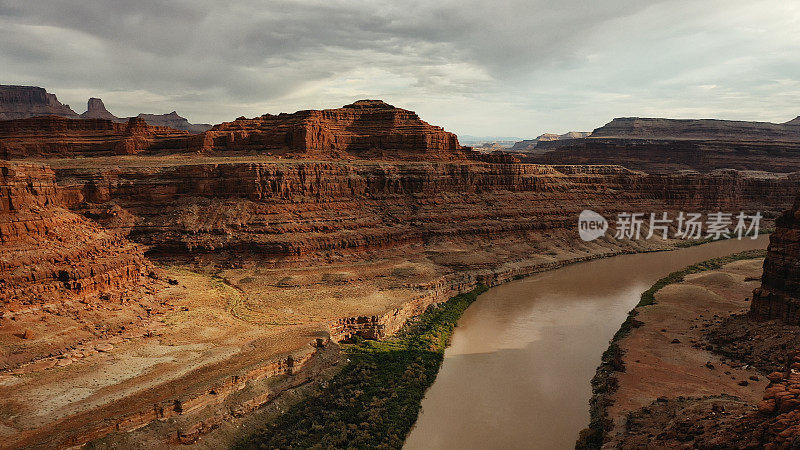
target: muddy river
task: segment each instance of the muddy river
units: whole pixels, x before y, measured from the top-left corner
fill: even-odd
[[[591,393],[590,381],[611,338],[644,291],[660,278],[671,272],[700,261],[748,249],[767,248],[768,236],[754,240],[727,240],[674,251],[620,256],[576,264],[495,287],[480,296],[461,318],[437,378],[423,400],[421,414],[406,442],[406,449],[522,448],[562,449],[573,448],[579,431],[589,423],[588,404]]]

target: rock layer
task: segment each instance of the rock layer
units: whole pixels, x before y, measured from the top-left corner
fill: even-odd
[[[31,157],[61,157],[92,156],[164,151],[185,151],[187,145],[188,133],[164,127],[154,127],[146,124],[142,119],[132,118],[126,123],[118,123],[105,119],[75,119],[52,116],[43,116],[24,119],[5,121],[0,121],[0,159],[17,159]]]
[[[0,120],[9,120],[29,118],[34,116],[49,115],[54,115],[73,118],[77,118],[78,114],[71,110],[68,105],[61,104],[54,94],[47,93],[44,88],[29,86],[0,85]]]
[[[651,173],[672,173],[682,170],[691,170],[705,172],[720,169],[753,170],[788,173],[800,171],[800,142],[784,142],[780,143],[762,142],[692,140],[685,139],[674,140],[611,138],[594,137],[572,140],[539,143],[536,154],[527,161],[548,164],[618,164],[636,170],[641,170]]]
[[[530,156],[529,161],[550,164],[619,164],[632,169],[656,173],[668,173],[680,170],[696,170],[705,172],[725,168],[741,170],[760,170],[774,172],[791,172],[800,171],[800,126],[795,120],[780,124],[715,120],[690,120],[635,118],[619,118],[593,131],[589,137],[565,140],[539,142],[535,154]]]
[[[706,140],[742,141],[760,141],[777,142],[790,141],[795,142],[800,141],[800,127],[795,120],[779,124],[764,122],[720,120],[712,119],[674,119],[630,117],[626,118],[615,118],[609,123],[593,131],[592,138],[607,138],[611,137],[628,138],[670,140],[683,139]]]
[[[146,114],[142,113],[135,117],[143,119],[148,124],[153,126],[166,127],[189,132],[191,134],[198,134],[206,131],[213,127],[209,124],[192,124],[185,118],[177,114],[175,110],[167,114]]]
[[[223,158],[214,163],[136,167],[84,167],[63,165],[56,170],[71,208],[93,214],[103,224],[110,204],[138,217],[130,232],[135,239],[150,245],[153,251],[168,253],[218,253],[225,251],[263,254],[278,257],[310,255],[328,251],[359,251],[460,236],[521,233],[552,228],[573,228],[573,220],[584,207],[611,214],[621,210],[741,210],[771,212],[788,204],[800,182],[787,177],[746,175],[732,170],[703,175],[647,175],[612,166],[543,166],[516,164],[459,163],[425,163],[269,162],[229,163]]]
[[[266,115],[252,119],[239,118],[235,121],[217,125],[197,139],[193,148],[199,151],[243,152],[250,151],[280,155],[335,158],[350,157],[428,158],[433,159],[461,159],[465,157],[455,135],[421,120],[414,112],[394,107],[379,100],[362,100],[338,109],[300,111],[292,114]]]
[[[136,283],[147,266],[140,247],[115,234],[108,232],[89,220],[61,207],[53,171],[43,165],[0,163],[0,295],[0,302],[5,306],[41,302],[63,297],[80,298],[88,294],[123,290]]]
[[[751,315],[759,319],[779,319],[785,323],[795,325],[800,325],[800,197],[793,207],[776,220],[776,229],[770,238],[770,244],[768,250],[768,255],[765,261],[761,287],[755,290],[751,307]]]

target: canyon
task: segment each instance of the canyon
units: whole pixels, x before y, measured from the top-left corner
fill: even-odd
[[[198,134],[151,125],[139,117],[117,124],[99,101],[90,102],[91,117],[81,118],[49,116],[0,121],[0,252],[0,352],[1,437],[11,446],[66,446],[103,438],[105,443],[144,442],[162,446],[197,441],[225,443],[224,437],[283,392],[317,381],[317,374],[336,369],[339,342],[355,337],[388,337],[431,305],[481,284],[492,286],[524,275],[606,256],[674,248],[675,240],[618,240],[609,235],[588,243],[577,239],[575,218],[586,208],[610,218],[624,211],[762,211],[766,226],[794,201],[800,181],[791,171],[725,168],[703,171],[642,172],[614,164],[526,164],[509,157],[486,158],[459,144],[457,136],[422,120],[416,113],[376,100],[361,100],[339,108],[235,119]]]
[[[797,320],[797,267],[800,260],[800,239],[797,223],[800,201],[778,217],[764,259],[745,257],[740,260],[701,264],[656,291],[653,304],[639,304],[619,331],[593,381],[593,426],[582,434],[579,447],[637,448],[643,445],[742,448],[794,448],[800,443],[800,399],[798,395],[800,361],[797,350],[800,345],[800,327]]]

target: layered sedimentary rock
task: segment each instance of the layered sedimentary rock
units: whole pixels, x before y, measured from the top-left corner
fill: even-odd
[[[619,164],[632,169],[656,173],[667,173],[679,170],[709,171],[722,168],[784,172],[800,171],[800,126],[796,120],[781,124],[711,120],[685,120],[663,119],[622,118],[614,120],[608,124],[593,131],[589,137],[570,140],[542,142],[537,145],[537,154],[530,157],[528,161],[551,164]]]
[[[618,164],[636,170],[641,170],[651,173],[673,173],[680,170],[694,170],[704,172],[720,169],[755,170],[786,173],[800,171],[800,142],[786,142],[782,143],[717,141],[628,139],[590,137],[585,139],[540,144],[537,148],[541,153],[534,156],[528,161],[549,164]]]
[[[481,283],[493,285],[520,275],[606,255],[663,248],[666,244],[617,241],[608,237],[587,244],[578,239],[575,220],[582,209],[591,208],[610,218],[618,211],[763,209],[767,204],[782,209],[799,185],[787,176],[722,171],[709,174],[648,175],[613,166],[545,166],[464,161],[317,161],[195,155],[190,158],[153,155],[139,158],[104,157],[52,160],[62,203],[112,233],[149,246],[148,257],[174,267],[175,284],[135,311],[145,319],[159,310],[157,338],[132,337],[128,345],[121,337],[104,370],[116,370],[125,360],[141,370],[123,382],[108,381],[94,364],[103,364],[102,355],[83,358],[62,372],[50,373],[46,387],[59,395],[48,394],[42,401],[52,414],[23,404],[45,384],[32,376],[12,389],[0,386],[7,401],[24,421],[10,422],[0,433],[13,444],[75,445],[116,430],[127,431],[159,419],[170,418],[138,433],[192,438],[230,420],[230,411],[249,411],[274,397],[275,389],[251,390],[269,379],[261,373],[288,375],[283,370],[263,369],[267,356],[285,352],[310,355],[309,340],[318,338],[383,337],[396,331],[403,323],[429,306]],[[65,388],[59,373],[106,381],[101,388],[89,383],[86,397],[67,404],[57,402]],[[136,307],[134,300],[114,305],[124,312]],[[91,258],[76,254],[71,263],[79,267]],[[20,298],[35,298],[22,280]],[[286,377],[290,385],[306,375]],[[291,359],[292,371],[304,361]],[[26,342],[20,337],[7,337],[13,343]],[[256,369],[258,378],[242,378]],[[126,334],[135,327],[125,321]]]
[[[777,142],[790,141],[795,142],[800,141],[800,126],[795,119],[785,123],[777,124],[766,122],[736,121],[709,119],[675,119],[631,117],[627,118],[616,118],[607,124],[593,131],[592,138],[631,138],[669,140],[684,139],[707,140],[742,141],[762,141]]]
[[[743,174],[732,170],[703,175],[647,175],[612,166],[597,167],[470,163],[389,163],[304,162],[234,163],[221,159],[206,164],[100,168],[63,164],[57,171],[70,206],[79,210],[92,211],[102,223],[103,213],[97,207],[112,202],[139,217],[131,232],[136,239],[153,246],[153,251],[176,252],[219,252],[225,250],[281,256],[312,254],[323,251],[354,251],[477,233],[514,233],[562,226],[585,207],[614,211],[623,208],[651,211],[655,205],[666,209],[737,210],[776,210],[788,204],[799,182],[787,177]]]
[[[108,232],[91,221],[60,206],[60,198],[52,170],[42,165],[0,162],[0,256],[0,300],[3,305],[44,301],[61,297],[74,298],[94,293],[118,291],[136,283],[147,266],[140,247],[115,234]]]
[[[78,114],[71,110],[69,105],[60,104],[55,94],[47,93],[43,88],[31,86],[0,85],[0,120],[9,120],[29,118],[29,117],[47,115],[54,115],[66,117],[77,118]]]
[[[779,319],[787,324],[800,325],[800,197],[791,209],[783,214],[776,222],[776,228],[770,239],[767,257],[765,261],[761,287],[755,290],[751,307],[751,315],[759,319]]]
[[[212,128],[212,125],[208,124],[192,124],[185,118],[177,114],[176,110],[166,114],[146,114],[142,113],[135,117],[143,119],[148,124],[153,126],[166,127],[186,131],[192,134],[199,134]]]
[[[81,114],[80,117],[84,119],[105,119],[117,122],[123,121],[124,120],[115,116],[106,109],[102,100],[98,98],[89,98],[87,106],[87,111]]]
[[[534,139],[526,140],[515,142],[513,146],[509,148],[509,151],[515,152],[520,151],[525,152],[529,152],[536,148],[539,143],[563,140],[575,139],[579,139],[587,137],[593,133],[589,132],[577,132],[573,131],[561,135],[550,133],[543,134]]]
[[[92,156],[141,153],[147,151],[185,151],[188,144],[188,133],[168,128],[148,126],[142,119],[132,118],[126,123],[118,123],[105,119],[75,119],[53,116],[41,116],[25,119],[0,121],[0,159],[17,159],[31,157],[59,157]]]
[[[199,151],[242,152],[255,152],[282,155],[335,158],[346,157],[430,158],[437,159],[458,159],[466,157],[455,135],[421,120],[414,112],[394,107],[379,100],[362,100],[338,109],[300,111],[292,114],[266,115],[252,119],[239,118],[235,121],[217,125],[197,139],[194,147]]]

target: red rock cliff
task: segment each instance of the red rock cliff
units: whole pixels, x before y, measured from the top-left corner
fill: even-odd
[[[789,204],[800,183],[787,177],[755,178],[731,170],[701,175],[647,175],[612,166],[543,166],[518,164],[382,162],[378,163],[300,162],[225,163],[222,157],[219,162],[201,164],[106,168],[62,168],[57,171],[71,206],[77,210],[89,210],[113,202],[140,218],[132,228],[134,238],[165,252],[218,252],[225,250],[272,255],[311,255],[327,251],[358,251],[439,239],[468,238],[476,234],[500,236],[549,229],[574,229],[574,219],[583,207],[610,213],[626,209],[640,211],[685,209],[696,210],[779,210]]]
[[[0,121],[0,159],[16,159],[30,157],[53,157],[96,156],[116,154],[130,154],[148,151],[186,151],[189,133],[168,128],[148,126],[142,119],[132,118],[126,123],[118,123],[105,119],[75,119],[53,116],[42,116],[25,119],[6,121]]]
[[[292,114],[266,115],[252,119],[242,118],[215,126],[196,140],[194,148],[200,151],[243,151],[313,157],[369,157],[451,159],[461,159],[465,157],[455,135],[421,120],[416,113],[389,105],[379,100],[361,100],[337,109],[300,111]]]
[[[652,173],[668,173],[686,169],[706,172],[717,169],[758,170],[773,172],[789,172],[800,171],[800,127],[796,119],[782,124],[704,119],[700,120],[687,120],[640,118],[619,118],[593,131],[589,137],[537,143],[536,154],[529,157],[529,161],[550,164],[619,164],[635,170],[642,170]]]
[[[0,162],[0,304],[26,304],[56,299],[66,295],[71,298],[101,292],[120,292],[129,286],[138,282],[147,265],[139,246],[101,228],[94,223],[61,207],[53,171],[44,165]]]
[[[784,213],[776,222],[776,228],[770,239],[767,258],[765,259],[762,286],[754,291],[753,301],[751,305],[751,314],[758,319],[779,319],[789,324],[800,325],[800,197],[791,209]]]

